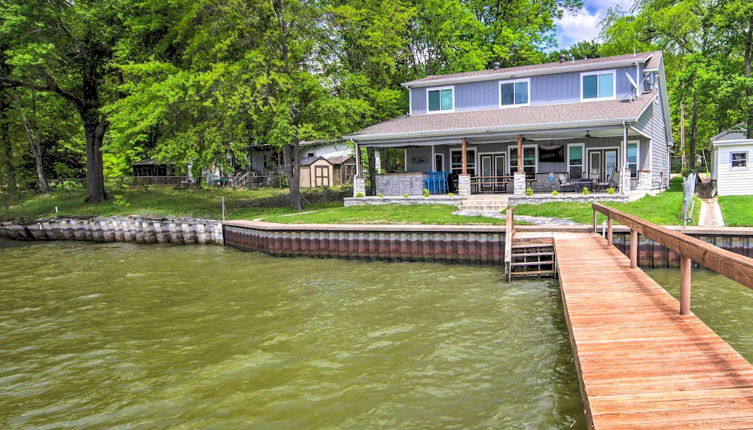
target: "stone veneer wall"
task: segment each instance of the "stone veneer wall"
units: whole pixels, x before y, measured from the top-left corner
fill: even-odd
[[[535,194],[531,196],[523,195],[509,195],[508,200],[508,205],[513,206],[521,204],[539,204],[555,202],[628,202],[628,195],[616,193],[612,194],[601,193],[585,195],[578,193],[569,193],[561,192],[557,197],[550,194]]]
[[[278,256],[332,257],[410,261],[425,261],[487,265],[503,265],[504,229],[499,227],[475,226],[389,226],[339,225],[335,226],[315,225],[284,225],[255,222],[225,223],[224,228],[225,245],[242,249],[262,252]]]
[[[344,205],[346,207],[364,205],[376,205],[399,204],[405,205],[424,204],[439,204],[457,206],[465,198],[457,196],[450,197],[448,196],[439,195],[426,197],[420,196],[410,196],[406,198],[402,197],[375,197],[371,196],[356,198],[344,198]]]
[[[28,224],[18,224],[6,223],[0,224],[0,237],[18,240],[73,240],[107,242],[118,241],[148,243],[205,244],[223,244],[222,227],[220,222],[215,220],[150,218],[138,217],[64,217],[38,220]]]

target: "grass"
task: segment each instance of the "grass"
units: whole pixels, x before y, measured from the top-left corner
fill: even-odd
[[[718,199],[725,225],[730,226],[753,226],[753,196],[747,195],[749,196],[719,196]]]
[[[138,187],[110,192],[111,200],[98,204],[84,204],[84,191],[59,192],[32,197],[21,204],[0,208],[0,220],[27,221],[56,215],[55,206],[59,211],[58,215],[95,215],[100,216],[123,215],[133,215],[163,217],[183,217],[221,219],[221,198],[224,196],[228,219],[252,219],[268,215],[292,213],[288,205],[288,193],[287,189],[265,188],[250,190],[237,190],[222,188],[198,189],[180,189],[153,186],[151,187]],[[342,205],[342,195],[351,191],[338,191],[331,189],[312,189],[302,192],[302,198],[307,210],[329,208]]]
[[[679,216],[681,212],[683,198],[681,178],[673,178],[670,184],[670,189],[655,196],[647,196],[633,202],[625,203],[604,203],[609,206],[661,225],[681,225],[682,221]],[[592,211],[590,203],[554,202],[537,205],[520,205],[515,207],[515,215],[523,215],[553,217],[562,218],[589,225],[592,221]],[[700,211],[700,200],[695,198],[696,202],[693,214],[693,225],[697,224]],[[600,222],[606,219],[600,216]]]
[[[451,214],[457,209],[448,205],[395,205],[358,206],[330,208],[304,214],[288,216],[280,215],[265,217],[263,221],[282,223],[312,223],[331,224],[335,223],[352,224],[503,224],[504,220],[492,218],[478,217],[471,217]]]

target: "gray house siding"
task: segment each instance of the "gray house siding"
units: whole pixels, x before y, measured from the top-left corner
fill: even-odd
[[[645,168],[651,169],[652,188],[668,187],[668,176],[666,172],[668,161],[669,152],[667,144],[668,143],[662,108],[661,96],[659,95],[646,110],[636,123],[635,128],[651,137],[651,157],[649,165]],[[661,175],[663,171],[666,175]]]
[[[542,105],[580,102],[581,72],[571,72],[530,77],[530,99],[531,105]],[[454,84],[455,112],[477,110],[496,109],[499,105],[499,80],[484,81],[458,84]],[[634,95],[634,89],[625,74],[629,74],[634,80],[636,76],[636,70],[634,66],[606,70],[615,70],[616,92],[616,99],[625,99]],[[413,115],[427,114],[426,97],[426,88],[411,88],[411,111]]]

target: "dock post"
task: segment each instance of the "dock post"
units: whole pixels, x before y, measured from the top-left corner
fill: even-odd
[[[631,229],[630,234],[630,268],[637,268],[638,264],[638,233],[636,229]]]
[[[607,219],[607,240],[609,245],[613,245],[613,227],[612,218],[608,216]]]
[[[680,315],[687,315],[690,313],[691,291],[691,274],[692,262],[690,258],[681,255],[680,268]]]
[[[593,210],[593,218],[592,222],[593,228],[593,233],[597,233],[597,222],[598,214],[596,210],[594,208]]]

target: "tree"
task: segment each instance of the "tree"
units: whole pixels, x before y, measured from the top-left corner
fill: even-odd
[[[592,58],[597,58],[601,57],[600,50],[600,44],[595,41],[580,41],[567,48],[550,52],[547,56],[547,62],[555,62],[559,61],[563,55],[566,60],[578,60]]]
[[[86,143],[86,201],[92,203],[100,202],[106,199],[102,155],[104,137],[110,123],[101,109],[107,98],[115,97],[112,90],[119,77],[117,69],[112,67],[113,49],[118,43],[122,28],[121,17],[128,11],[128,4],[116,0],[108,1],[87,0],[74,2],[34,0],[0,0],[0,37],[7,45],[7,62],[13,69],[0,75],[0,85],[6,88],[21,87],[36,91],[54,94],[69,103],[76,110],[82,124]]]

